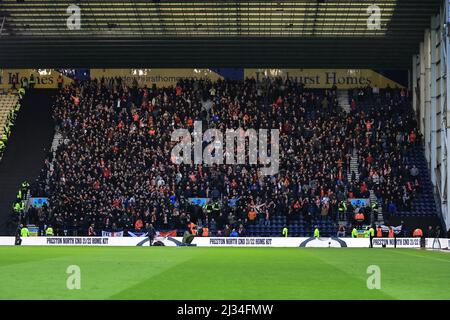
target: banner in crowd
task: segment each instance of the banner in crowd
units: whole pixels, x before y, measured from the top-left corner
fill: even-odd
[[[39,236],[39,227],[35,225],[28,225],[27,227],[29,231],[29,235],[35,237]]]
[[[402,225],[398,226],[392,226],[392,228],[395,234],[400,234],[402,230]],[[385,225],[381,225],[382,231],[383,232],[387,233],[388,231],[389,233],[389,226]]]
[[[159,237],[176,237],[177,235],[177,230],[170,230],[168,231],[156,231],[156,236]],[[128,231],[128,235],[132,237],[146,237],[148,234],[148,232],[134,231]]]
[[[349,199],[349,200],[353,206],[357,206],[364,207],[368,204],[370,204],[370,199],[360,198],[351,198],[353,199]]]
[[[239,200],[240,200],[240,197],[236,198],[229,199],[228,204],[229,207],[233,207],[237,205]]]
[[[157,237],[176,237],[177,235],[177,230],[171,230],[169,231],[157,231],[156,234]]]
[[[262,81],[265,77],[273,78],[278,77],[285,79],[289,78],[293,81],[302,82],[306,88],[331,88],[334,84],[339,89],[348,89],[368,86],[382,88],[389,86],[393,88],[397,87],[402,88],[402,85],[370,69],[244,69],[244,77],[254,78],[258,81]]]
[[[48,198],[37,197],[33,197],[29,199],[29,205],[37,208],[41,207],[45,204],[49,205]]]
[[[130,232],[132,231],[129,231],[127,232],[129,236],[134,237],[143,237],[147,235],[147,232],[136,231]]]
[[[64,82],[66,84],[71,83],[72,79],[61,74],[61,73],[53,69],[47,69],[43,70],[35,69],[0,69],[0,89],[7,91],[12,88],[13,84],[13,77],[15,74],[18,84],[15,88],[20,88],[20,80],[25,76],[28,80],[33,73],[35,80],[35,88],[40,89],[56,89],[58,86],[58,80],[59,75],[63,75]]]
[[[117,232],[102,231],[102,237],[123,237],[124,233],[123,231]]]
[[[188,198],[188,201],[193,204],[197,205],[202,206],[206,205],[210,200],[209,198]]]

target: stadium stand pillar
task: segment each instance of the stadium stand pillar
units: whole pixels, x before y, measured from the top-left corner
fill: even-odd
[[[437,86],[436,65],[438,60],[437,49],[437,42],[438,36],[436,30],[436,17],[432,17],[431,24],[431,42],[430,49],[431,59],[430,82],[430,158],[431,180],[434,186],[436,183],[436,179],[437,147],[436,143],[437,135],[437,118],[436,114],[437,94]]]
[[[448,202],[450,198],[450,164],[448,158],[450,147],[450,120],[449,116],[450,96],[448,93],[450,92],[450,80],[448,76],[450,73],[450,65],[449,60],[450,44],[448,35],[449,29],[448,22],[449,16],[449,6],[448,5],[441,7],[440,17],[442,22],[446,22],[440,26],[447,29],[443,32],[439,32],[441,44],[441,68],[442,79],[441,92],[447,92],[442,99],[440,114],[442,118],[440,118],[441,144],[442,154],[440,166],[440,177],[441,183],[440,194],[443,217],[447,231],[450,227],[450,206]]]
[[[425,32],[423,50],[421,50],[423,62],[424,87],[424,99],[422,119],[423,125],[424,138],[425,146],[425,157],[430,165],[430,151],[431,131],[430,122],[432,114],[431,113],[431,91],[430,85],[432,80],[431,77],[431,33],[429,28]]]

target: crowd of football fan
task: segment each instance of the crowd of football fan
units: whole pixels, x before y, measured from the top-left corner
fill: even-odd
[[[384,91],[382,96],[368,97],[370,103],[366,106],[362,100],[358,109],[353,102],[354,109],[351,111],[353,131],[356,137],[356,148],[358,152],[358,158],[360,178],[360,188],[368,197],[369,189],[373,189],[376,196],[382,203],[386,218],[400,210],[405,211],[411,210],[412,201],[420,191],[419,170],[415,165],[409,166],[407,157],[414,152],[414,148],[420,145],[421,136],[417,128],[417,123],[405,90],[393,90],[389,89]],[[371,96],[369,91],[365,96]]]
[[[54,104],[54,119],[64,140],[59,146],[54,157],[50,154],[38,180],[32,186],[31,193],[35,196],[48,196],[50,205],[38,209],[32,208],[25,214],[22,222],[37,224],[43,231],[45,225],[52,225],[57,235],[82,235],[93,230],[111,231],[144,229],[147,222],[162,230],[184,230],[190,221],[217,231],[216,235],[228,235],[234,231],[244,236],[246,225],[254,223],[269,224],[273,215],[285,215],[289,221],[301,216],[307,221],[329,216],[335,221],[343,219],[354,220],[355,209],[346,199],[368,197],[371,187],[382,201],[386,212],[392,212],[392,207],[408,207],[420,187],[417,168],[408,168],[404,162],[406,151],[420,139],[413,116],[409,111],[407,92],[393,89],[374,94],[370,87],[352,92],[351,113],[347,113],[338,106],[336,89],[314,91],[290,80],[268,80],[258,83],[252,79],[242,81],[220,80],[216,82],[187,79],[179,81],[175,88],[139,88],[137,82],[127,85],[119,78],[106,80],[75,81],[61,90]],[[177,127],[192,130],[194,121],[202,121],[203,128],[234,129],[280,129],[280,169],[278,175],[268,176],[258,175],[258,165],[177,165],[171,162],[171,134]],[[358,151],[360,176],[348,180],[347,175],[350,171],[350,159],[354,151]],[[188,198],[211,198],[209,204],[203,207],[191,203]],[[371,207],[357,209],[366,213],[364,220],[369,221]]]

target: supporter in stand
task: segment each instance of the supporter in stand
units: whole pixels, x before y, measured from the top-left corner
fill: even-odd
[[[61,236],[67,229],[69,234],[87,234],[89,225],[95,224],[97,230],[109,228],[114,224],[118,230],[132,230],[137,225],[153,224],[156,229],[186,229],[188,220],[210,227],[213,220],[217,231],[226,236],[241,225],[246,226],[260,215],[263,225],[270,225],[269,218],[279,215],[286,216],[288,220],[303,217],[307,223],[322,219],[336,220],[346,216],[354,217],[354,207],[348,202],[348,198],[369,198],[371,188],[386,208],[391,203],[406,209],[421,187],[414,168],[408,168],[403,159],[406,151],[421,140],[412,116],[405,112],[408,103],[393,94],[389,96],[381,90],[378,99],[383,103],[370,105],[372,95],[361,89],[353,96],[350,113],[346,114],[337,104],[336,90],[308,90],[300,83],[279,78],[267,81],[265,87],[251,78],[244,81],[220,80],[213,82],[206,80],[181,79],[175,87],[155,88],[129,86],[119,78],[76,81],[61,88],[53,107],[53,117],[65,141],[58,146],[54,159],[48,158],[45,162],[39,179],[32,187],[33,196],[48,196],[50,204],[38,218],[25,213],[23,221],[54,225],[56,234]],[[204,130],[208,128],[280,129],[280,169],[278,174],[271,176],[258,175],[259,165],[176,165],[170,161],[171,135],[174,129],[185,128],[192,132],[194,121],[202,121]],[[217,207],[203,209],[188,200],[195,197],[216,199]],[[353,174],[351,181],[347,180],[353,150],[357,150],[360,176]]]

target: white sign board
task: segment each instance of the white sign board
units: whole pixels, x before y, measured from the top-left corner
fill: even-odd
[[[326,237],[321,238],[305,237],[214,237],[195,237],[189,246],[208,247],[308,247],[322,248],[333,247],[368,248],[370,244],[369,238],[348,238]],[[149,239],[146,237],[26,237],[22,239],[22,246],[149,246]],[[420,248],[420,238],[397,238],[396,246],[393,238],[374,238],[373,243],[374,247],[403,248]],[[442,238],[438,239],[426,238],[426,248],[443,249],[448,249],[450,246],[450,239]],[[153,243],[163,246],[183,246],[181,237],[156,237]],[[15,237],[0,237],[0,245],[12,246],[15,242]]]

